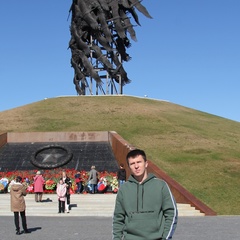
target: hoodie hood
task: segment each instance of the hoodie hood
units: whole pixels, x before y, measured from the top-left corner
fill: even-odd
[[[154,178],[156,178],[156,176],[154,174],[150,173],[149,173],[147,177],[141,184],[144,184],[150,180]],[[133,175],[130,175],[129,179],[128,180],[128,181],[137,183],[138,184],[140,183],[135,179]]]
[[[137,213],[140,209],[144,209],[144,199],[146,199],[144,195],[145,195],[145,191],[144,189],[148,182],[157,177],[151,173],[149,173],[147,177],[141,184],[135,179],[133,175],[130,175],[128,181],[133,184],[136,184],[137,189],[136,200],[136,211]]]

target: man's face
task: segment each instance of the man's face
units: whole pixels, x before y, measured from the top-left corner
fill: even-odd
[[[132,173],[136,178],[140,178],[144,177],[145,174],[146,176],[146,169],[148,165],[148,164],[147,160],[146,163],[141,155],[140,155],[133,158],[129,158],[128,160],[130,169]]]

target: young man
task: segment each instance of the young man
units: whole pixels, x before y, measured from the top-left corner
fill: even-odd
[[[147,168],[148,164],[145,152],[138,149],[130,151],[127,155],[127,163],[131,171],[131,175],[126,183],[122,185],[117,194],[113,219],[113,239],[115,240],[119,239],[130,240],[163,240],[172,239],[172,237],[177,225],[177,219],[178,215],[176,203],[172,194],[166,182],[157,178],[152,174],[147,172]]]

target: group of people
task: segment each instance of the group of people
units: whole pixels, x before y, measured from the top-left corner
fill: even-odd
[[[58,197],[58,212],[61,213],[65,213],[65,209],[67,213],[69,213],[70,205],[70,189],[72,185],[71,180],[67,175],[65,171],[62,171],[62,177],[61,177],[57,186],[56,192]],[[45,181],[42,174],[41,175],[41,171],[37,171],[36,175],[33,179],[34,189],[35,197],[35,201],[38,202],[42,202],[42,198],[44,190],[44,187]]]
[[[17,176],[16,179],[11,182],[10,187],[11,206],[10,204],[11,211],[14,213],[14,221],[16,229],[16,235],[20,235],[22,232],[20,231],[19,214],[21,217],[22,223],[23,233],[30,233],[27,227],[26,214],[26,206],[24,197],[27,195],[27,182],[19,176]],[[65,171],[63,171],[62,176],[57,186],[58,205],[59,213],[65,213],[65,209],[67,213],[69,213],[70,205],[70,189],[72,184],[70,179],[67,175]],[[42,202],[43,188],[45,181],[40,171],[37,171],[36,175],[33,179],[34,186],[35,200],[37,202]]]
[[[89,172],[88,181],[87,179],[88,184],[85,186],[85,190],[88,192],[92,194],[94,194],[98,192],[97,186],[98,182],[98,173],[94,165],[93,166],[92,164],[91,169]],[[83,188],[83,186],[80,172],[76,172],[78,173],[75,176],[75,181],[76,183],[77,189],[76,193],[78,194],[82,192]]]
[[[113,233],[112,240],[124,239],[151,240],[165,240],[172,239],[174,233],[177,225],[178,216],[178,212],[175,199],[167,183],[147,171],[148,163],[146,155],[144,151],[139,149],[134,149],[129,152],[126,157],[127,164],[131,174],[126,182],[126,171],[123,164],[120,164],[120,168],[118,172],[119,189],[117,194],[113,216],[112,233]],[[16,234],[20,235],[19,218],[19,212],[22,219],[23,233],[29,233],[26,220],[25,211],[26,207],[24,197],[27,193],[25,184],[21,183],[22,177],[17,177],[15,182],[11,187],[11,211],[14,212],[14,220],[16,228]],[[71,180],[63,170],[62,177],[57,186],[57,192],[59,204],[59,213],[69,212],[70,198],[70,194],[69,190],[71,186]],[[88,175],[92,186],[92,193],[95,193],[97,182],[97,172],[94,165]],[[38,195],[37,201],[41,201],[41,194]],[[81,178],[78,174],[75,178]],[[40,177],[35,176],[39,180]]]
[[[30,232],[27,227],[26,214],[26,206],[24,197],[27,195],[27,185],[29,181],[28,179],[22,179],[22,177],[21,176],[17,176],[15,180],[11,181],[10,186],[11,206],[11,210],[14,214],[14,221],[16,229],[16,235],[20,235],[21,234],[20,230],[19,215],[20,214],[22,222],[23,232],[27,234],[27,233],[31,233]],[[40,171],[37,171],[36,175],[33,179],[34,186],[35,200],[37,202],[42,202],[43,188],[45,182],[43,177]]]

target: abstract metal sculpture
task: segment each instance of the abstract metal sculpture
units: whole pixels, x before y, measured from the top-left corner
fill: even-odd
[[[132,17],[137,25],[140,25],[139,19],[137,14],[136,9],[147,17],[152,18],[145,7],[141,3],[139,0],[73,0],[69,13],[71,12],[72,16],[70,29],[71,37],[69,44],[72,53],[71,64],[74,69],[74,84],[78,95],[85,95],[87,88],[92,96],[93,92],[92,85],[94,79],[96,83],[96,95],[99,89],[104,94],[109,94],[108,86],[111,87],[111,94],[119,92],[114,84],[117,83],[120,87],[119,93],[122,94],[122,86],[123,86],[131,81],[128,77],[122,63],[130,60],[131,58],[126,51],[131,45],[128,35],[130,35],[130,38],[135,41],[137,40],[133,24],[131,23],[130,18]],[[104,91],[102,79],[106,79],[107,92]],[[90,82],[86,79],[89,78]]]

